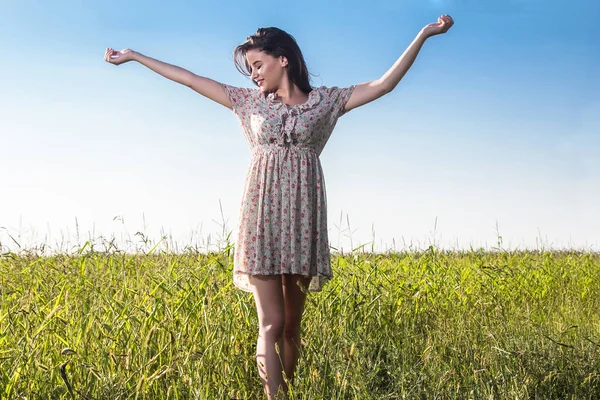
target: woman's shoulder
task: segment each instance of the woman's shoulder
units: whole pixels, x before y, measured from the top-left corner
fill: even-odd
[[[245,103],[259,100],[261,95],[262,94],[258,88],[240,87],[221,83],[222,86],[226,94],[232,101]]]
[[[330,97],[338,97],[339,95],[352,90],[353,86],[348,87],[340,86],[320,86],[313,89],[318,91],[325,96]]]
[[[226,92],[231,93],[247,95],[255,95],[259,93],[260,91],[257,87],[255,88],[236,86],[223,83],[222,82],[222,87],[224,88]]]

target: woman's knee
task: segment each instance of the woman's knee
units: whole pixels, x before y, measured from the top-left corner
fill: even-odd
[[[278,314],[273,314],[265,315],[263,319],[259,322],[259,334],[267,340],[274,341],[278,341],[282,337],[284,333],[285,323],[285,316],[282,314],[276,313]]]
[[[284,337],[288,339],[294,339],[298,337],[300,333],[301,321],[302,314],[298,315],[286,315],[285,325],[283,331]]]

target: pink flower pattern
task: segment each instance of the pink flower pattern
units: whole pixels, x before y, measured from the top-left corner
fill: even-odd
[[[260,90],[223,85],[249,145],[252,155],[245,182],[238,225],[238,233],[234,253],[234,285],[247,292],[251,291],[249,280],[251,275],[299,274],[312,277],[308,291],[321,291],[323,286],[332,276],[327,226],[326,193],[324,177],[319,158],[354,88],[322,87],[313,89],[305,103],[292,106],[286,104],[274,93],[264,94]]]

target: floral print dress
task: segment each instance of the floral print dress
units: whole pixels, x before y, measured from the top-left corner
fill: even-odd
[[[332,277],[328,236],[326,194],[324,177],[319,158],[354,88],[322,87],[312,89],[305,103],[291,106],[286,104],[274,93],[266,94],[257,89],[235,87],[223,84],[225,91],[239,120],[252,154],[245,182],[238,225],[238,234],[234,254],[234,283],[237,288],[251,292],[250,279],[251,275],[299,274],[312,277],[308,291],[320,291],[325,283]]]

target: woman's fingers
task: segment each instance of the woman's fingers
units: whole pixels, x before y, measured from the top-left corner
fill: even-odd
[[[438,18],[441,22],[441,27],[443,32],[446,32],[453,24],[453,20],[449,15],[445,14]]]
[[[105,61],[110,62],[111,60],[111,56],[113,55],[114,51],[113,49],[107,48],[105,54],[105,58],[104,56]]]
[[[453,19],[449,15],[445,14],[437,18],[438,19],[436,23],[428,24],[425,29],[427,29],[429,36],[433,36],[439,34],[447,32],[454,23]]]
[[[107,48],[106,52],[105,53],[105,61],[110,62],[108,63],[118,64],[120,60],[122,53],[118,52],[111,48]]]

